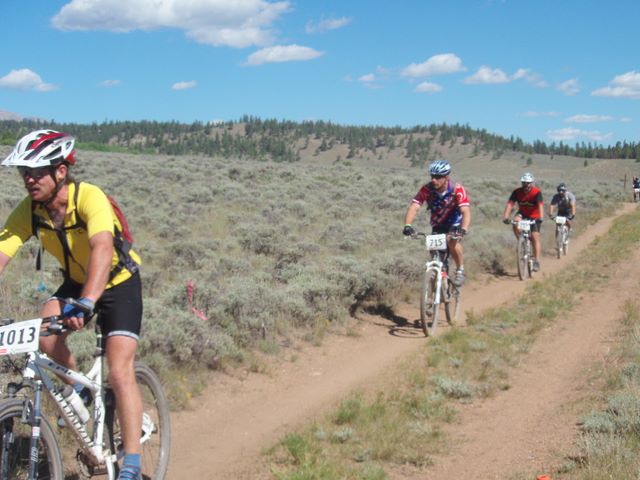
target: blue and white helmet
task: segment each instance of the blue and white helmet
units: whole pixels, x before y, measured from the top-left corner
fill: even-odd
[[[436,160],[430,164],[429,169],[429,175],[440,175],[445,176],[451,174],[451,166],[449,162],[445,160]]]
[[[534,175],[528,172],[525,172],[520,179],[521,182],[526,183],[533,183],[535,180]]]

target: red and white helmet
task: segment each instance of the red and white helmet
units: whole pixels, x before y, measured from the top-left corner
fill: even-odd
[[[55,165],[65,162],[71,165],[75,164],[75,152],[74,147],[75,139],[71,135],[51,130],[38,130],[30,133],[21,138],[17,143],[13,151],[6,157],[2,163],[5,166],[22,166],[32,168],[37,168]]]

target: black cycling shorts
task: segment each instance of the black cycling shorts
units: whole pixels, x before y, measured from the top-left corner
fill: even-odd
[[[432,234],[446,234],[450,233],[455,230],[460,228],[460,224],[450,225],[452,226],[444,225],[437,225],[432,227]]]
[[[127,280],[115,286],[105,290],[100,298],[96,303],[97,320],[101,327],[104,337],[120,335],[132,337],[138,340],[140,334],[143,308],[141,282],[139,272],[136,272]],[[81,295],[82,285],[67,279],[50,298],[54,299],[63,300],[70,297],[76,299]]]

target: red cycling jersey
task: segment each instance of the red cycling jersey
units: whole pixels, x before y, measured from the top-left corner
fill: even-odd
[[[509,203],[513,204],[518,203],[519,208],[518,212],[524,217],[534,219],[541,218],[540,209],[539,207],[543,205],[543,200],[541,191],[536,187],[532,186],[530,190],[527,192],[521,187],[513,191],[509,199]]]

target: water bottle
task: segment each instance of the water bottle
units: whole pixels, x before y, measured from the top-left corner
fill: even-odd
[[[90,419],[90,414],[84,403],[82,399],[76,391],[71,385],[66,385],[62,391],[62,395],[66,400],[77,415],[83,425],[85,423]]]

